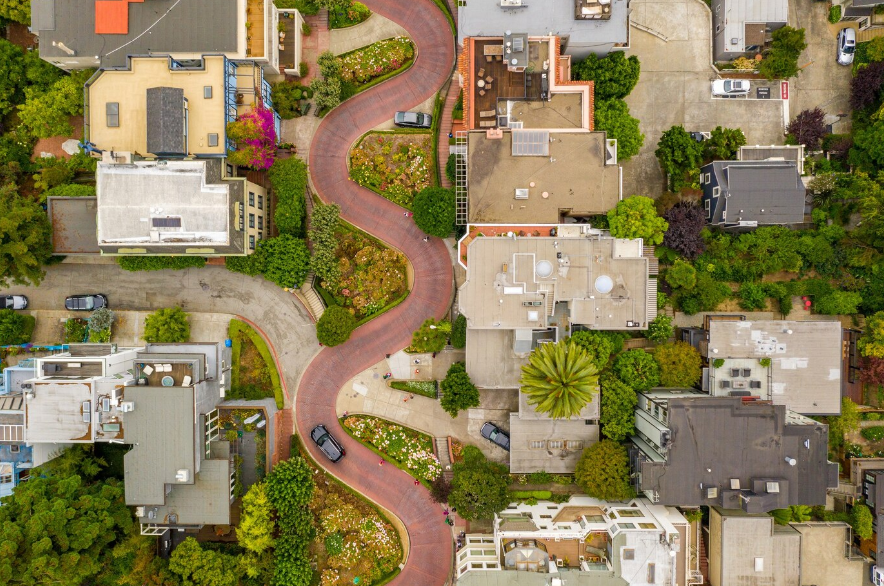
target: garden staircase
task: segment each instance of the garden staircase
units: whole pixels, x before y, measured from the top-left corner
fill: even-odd
[[[437,458],[439,459],[443,472],[443,477],[450,481],[453,476],[453,472],[451,470],[451,461],[449,455],[449,446],[447,437],[434,437],[434,446]]]
[[[317,322],[324,312],[325,307],[318,293],[314,290],[312,285],[314,277],[314,272],[309,272],[298,293],[314,318]]]
[[[708,558],[706,548],[706,540],[701,529],[699,543],[699,570],[704,579],[704,581],[708,583],[708,562]]]
[[[643,257],[648,258],[649,268],[649,275],[657,275],[659,272],[659,261],[655,255],[655,246],[643,246]]]

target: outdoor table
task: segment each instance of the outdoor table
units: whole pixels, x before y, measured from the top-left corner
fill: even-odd
[[[479,88],[483,88],[484,87],[486,82],[484,80],[480,79],[477,81],[477,85]]]
[[[165,375],[161,380],[161,382],[162,386],[169,387],[173,386],[174,382],[174,380],[172,376]]]

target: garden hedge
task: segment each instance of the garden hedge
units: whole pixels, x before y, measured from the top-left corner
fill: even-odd
[[[170,269],[175,270],[179,270],[193,267],[198,268],[205,266],[207,260],[203,257],[181,256],[121,256],[117,258],[119,266],[123,269],[129,271],[150,271]]]
[[[254,345],[264,361],[269,367],[274,395],[278,409],[284,409],[284,397],[279,372],[269,348],[261,335],[246,323],[235,319],[230,321],[228,329],[228,336],[232,341],[232,357],[231,362],[232,370],[231,383],[232,387],[239,384],[240,356],[242,345],[238,334],[244,334]]]
[[[275,223],[280,234],[287,234],[300,237],[304,237],[306,207],[305,194],[308,181],[307,166],[302,160],[295,157],[284,159],[277,159],[269,170],[268,174],[273,190],[276,195],[276,210],[274,216]]]

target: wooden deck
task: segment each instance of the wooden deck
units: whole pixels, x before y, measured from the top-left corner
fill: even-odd
[[[484,54],[486,46],[499,45],[503,41],[497,40],[477,41],[472,54],[475,79],[471,80],[469,86],[472,90],[472,107],[469,112],[475,127],[480,128],[480,122],[497,121],[490,117],[480,117],[481,112],[494,110],[499,115],[506,115],[506,105],[501,101],[519,99],[539,99],[541,90],[541,68],[536,66],[536,73],[517,72],[509,71],[505,62],[493,56],[490,62]],[[535,58],[539,59],[543,56],[538,43],[529,43],[529,52],[537,54]],[[479,72],[484,69],[481,79],[486,80],[486,88],[479,88],[477,83],[480,79]],[[489,85],[487,81],[488,77],[493,78]]]

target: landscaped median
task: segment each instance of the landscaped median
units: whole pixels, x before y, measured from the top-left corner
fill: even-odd
[[[435,161],[432,134],[425,132],[403,131],[367,132],[350,151],[350,177],[360,185],[368,188],[395,203],[410,210],[416,195],[422,190],[435,184]]]
[[[274,398],[279,409],[284,409],[285,402],[279,373],[269,348],[261,335],[249,325],[239,320],[231,320],[228,329],[228,335],[232,343],[232,369],[231,386],[226,398],[233,399],[259,400],[266,397]]]
[[[382,419],[363,415],[350,415],[341,420],[342,426],[350,436],[426,485],[436,479],[442,472],[441,464],[433,451],[433,441],[430,436]]]
[[[388,38],[340,55],[338,58],[341,65],[341,80],[344,85],[342,99],[348,98],[404,71],[411,66],[415,58],[415,47],[413,42],[405,37]]]

